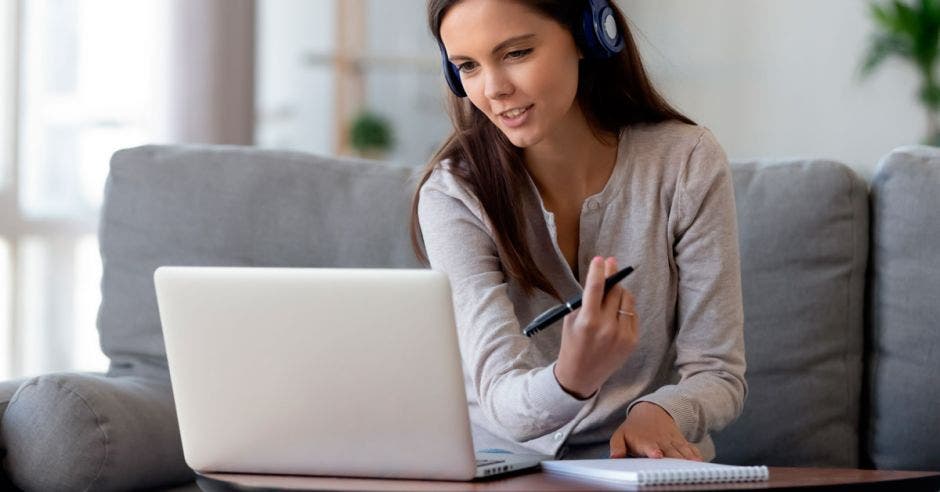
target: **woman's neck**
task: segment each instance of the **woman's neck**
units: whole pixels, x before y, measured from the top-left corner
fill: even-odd
[[[565,125],[535,145],[524,150],[526,167],[536,186],[546,207],[551,211],[573,207],[579,209],[584,199],[603,190],[611,175],[616,162],[618,143],[616,136],[607,135],[599,139],[591,130],[582,114],[575,114],[573,119],[581,124]]]

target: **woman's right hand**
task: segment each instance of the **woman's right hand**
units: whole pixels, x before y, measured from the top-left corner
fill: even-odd
[[[582,306],[564,318],[561,345],[555,368],[555,376],[561,386],[569,393],[580,399],[590,397],[625,361],[636,347],[639,320],[635,312],[635,300],[631,293],[617,284],[604,297],[604,285],[606,278],[618,271],[616,259],[595,257],[590,264],[585,283]],[[634,315],[619,314],[620,310]]]

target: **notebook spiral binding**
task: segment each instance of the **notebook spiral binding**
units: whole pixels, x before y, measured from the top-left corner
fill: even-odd
[[[763,466],[751,466],[732,469],[693,470],[687,469],[644,471],[637,473],[637,483],[643,485],[672,485],[718,483],[728,483],[766,480],[767,474],[767,468]]]

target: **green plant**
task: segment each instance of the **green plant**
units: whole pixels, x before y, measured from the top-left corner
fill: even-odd
[[[351,122],[349,130],[350,146],[362,155],[379,155],[387,151],[392,147],[393,141],[391,126],[387,120],[376,114],[369,111],[362,111]]]
[[[892,0],[885,5],[876,2],[870,4],[870,13],[878,28],[874,34],[861,68],[861,75],[865,78],[888,58],[897,57],[914,64],[922,78],[922,84],[919,93],[919,99],[927,109],[928,133],[925,144],[940,146],[940,123],[937,118],[940,113],[940,77],[937,73],[937,65],[940,54],[940,0]]]

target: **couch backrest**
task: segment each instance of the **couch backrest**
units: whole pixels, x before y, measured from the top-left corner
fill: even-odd
[[[867,439],[864,445],[867,462],[879,468],[933,470],[940,470],[940,328],[940,147],[901,147],[883,158],[872,182],[871,199],[872,234],[869,328],[870,347],[867,364],[867,411],[863,422]]]
[[[715,437],[718,462],[741,464],[854,467],[858,464],[860,393],[862,374],[864,284],[868,250],[868,193],[865,181],[845,165],[824,160],[736,162],[732,165],[739,230],[744,306],[748,393],[742,416]]]
[[[160,265],[280,266],[307,267],[418,267],[410,246],[408,227],[412,168],[385,165],[369,161],[327,159],[302,153],[229,146],[146,146],[118,151],[112,158],[100,228],[100,245],[103,263],[102,296],[98,324],[103,351],[112,359],[112,372],[145,374],[166,377],[166,360],[152,277],[153,271]]]

